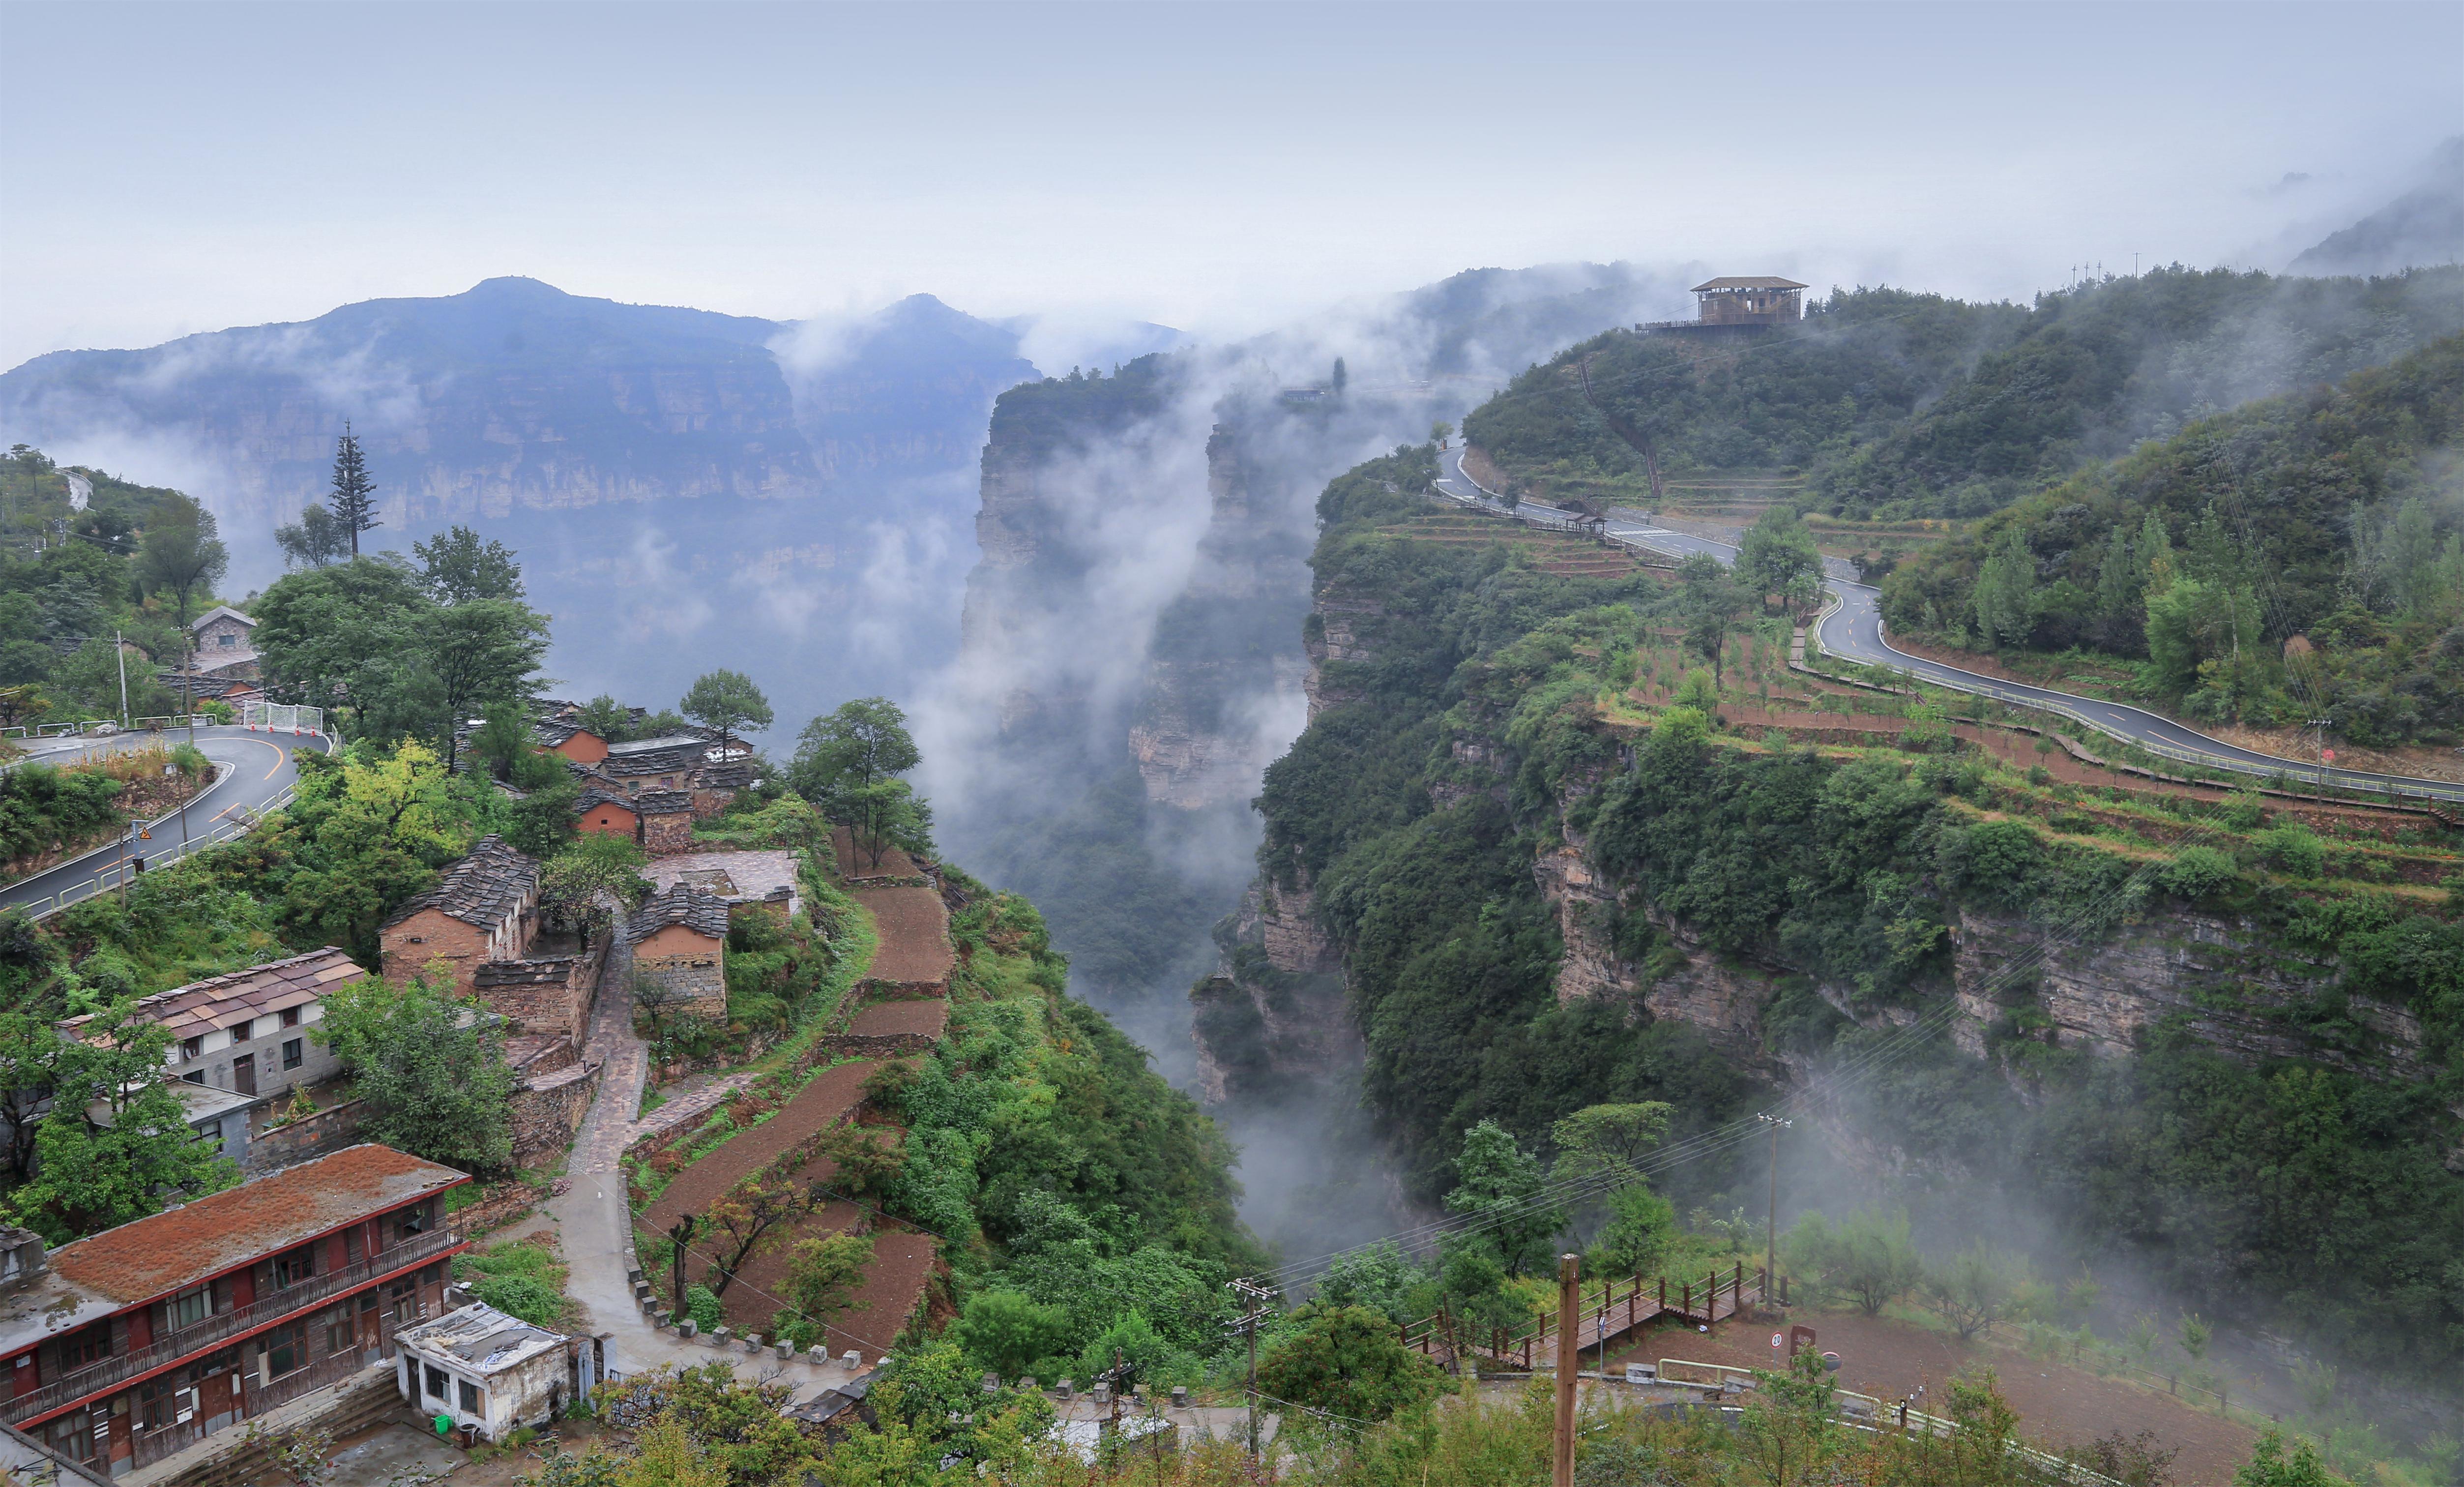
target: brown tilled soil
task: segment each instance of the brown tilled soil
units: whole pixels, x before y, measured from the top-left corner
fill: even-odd
[[[862,1082],[879,1063],[856,1060],[821,1071],[767,1122],[734,1137],[716,1150],[678,1174],[651,1206],[642,1221],[645,1228],[662,1233],[685,1214],[701,1212],[746,1178],[790,1149],[847,1117],[862,1099]]]
[[[847,1032],[857,1036],[888,1036],[918,1034],[936,1040],[940,1037],[948,1022],[949,1003],[935,997],[877,1002],[863,1009],[852,1020]]]
[[[870,1355],[887,1350],[924,1293],[935,1266],[936,1243],[932,1236],[892,1226],[875,1232],[875,1256],[851,1302],[823,1319],[833,1354],[856,1347]],[[785,1276],[795,1245],[803,1239],[836,1233],[872,1217],[849,1204],[835,1203],[765,1240],[722,1298],[728,1324],[738,1332],[766,1332],[775,1313],[784,1306]]]
[[[833,829],[832,845],[841,875],[847,877],[903,877],[918,876],[919,870],[906,853],[893,846],[886,846],[877,864],[870,857],[860,853],[854,844],[850,829],[841,824]]]
[[[2256,1432],[2154,1391],[1985,1343],[1962,1343],[1956,1336],[1909,1323],[1851,1313],[1798,1314],[1792,1319],[1816,1327],[1819,1347],[1841,1354],[1840,1387],[1892,1401],[1926,1385],[1926,1411],[1942,1415],[1947,1401],[1947,1379],[1966,1368],[1991,1366],[2003,1395],[2021,1417],[2023,1434],[2047,1447],[2080,1446],[2117,1431],[2126,1437],[2149,1430],[2166,1449],[2178,1449],[2172,1477],[2184,1487],[2229,1487],[2239,1465],[2249,1458]],[[1672,1359],[1766,1368],[1772,1367],[1771,1324],[1735,1321],[1716,1325],[1708,1336],[1680,1327],[1654,1330],[1621,1354],[1612,1349],[1612,1372],[1627,1361]]]
[[[945,983],[956,962],[948,940],[948,912],[936,891],[916,886],[852,889],[851,896],[875,918],[880,943],[871,964],[868,979],[894,983]]]

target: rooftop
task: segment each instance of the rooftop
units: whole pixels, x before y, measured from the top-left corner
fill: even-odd
[[[397,1333],[397,1342],[405,1350],[455,1364],[483,1375],[506,1369],[567,1343],[565,1336],[527,1322],[476,1300],[441,1317]]]
[[[636,810],[634,799],[624,794],[612,792],[595,786],[584,787],[576,798],[575,807],[577,813],[585,812],[597,805],[612,804],[630,811]]]
[[[690,793],[679,790],[648,790],[630,798],[630,805],[641,815],[653,815],[689,813],[693,808]]]
[[[798,854],[787,850],[757,850],[752,851],[682,854],[655,858],[642,872],[660,892],[681,882],[711,892],[726,901],[758,901],[786,894],[792,914],[800,905]]]
[[[235,1025],[242,1016],[254,1017],[318,1002],[335,987],[364,979],[366,973],[339,947],[328,947],[194,983],[141,999],[133,1005],[136,1019],[162,1025],[179,1039]],[[60,1022],[61,1029],[77,1036],[93,1014],[83,1014]]]
[[[1694,287],[1690,292],[1699,293],[1737,290],[1802,290],[1810,286],[1779,277],[1760,276],[1715,277]]]
[[[386,919],[382,927],[388,928],[430,907],[482,929],[494,929],[538,886],[539,862],[506,845],[499,836],[492,834],[481,839],[468,855],[450,866],[436,886],[410,899]]]
[[[227,606],[217,605],[200,614],[190,622],[190,629],[194,631],[218,618],[230,618],[253,629],[258,622],[252,617]]]
[[[696,735],[670,735],[609,745],[609,755],[627,757],[668,749],[689,747],[698,749],[707,745],[710,742]]]
[[[69,1244],[51,1254],[52,1271],[78,1287],[126,1306],[148,1300],[467,1180],[465,1173],[368,1143],[297,1165],[239,1186]]]
[[[677,881],[646,902],[630,919],[626,929],[628,943],[636,944],[666,927],[680,924],[706,938],[723,941],[729,929],[727,903],[715,894]]]

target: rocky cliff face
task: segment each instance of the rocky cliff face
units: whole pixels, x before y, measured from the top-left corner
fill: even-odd
[[[231,530],[258,529],[288,519],[322,492],[345,420],[363,437],[389,530],[605,504],[725,496],[783,500],[966,468],[995,395],[1034,371],[1017,353],[1017,336],[920,297],[823,337],[794,323],[571,296],[534,279],[499,278],[441,299],[368,300],[301,323],[227,329],[143,350],[56,352],[0,375],[0,422],[10,437],[109,464],[139,457],[202,488]]]

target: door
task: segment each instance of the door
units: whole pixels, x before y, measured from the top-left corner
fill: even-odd
[[[228,1365],[218,1365],[216,1371],[208,1374],[199,1381],[197,1409],[209,1433],[231,1423],[237,1410],[237,1395],[234,1371]]]
[[[239,1054],[234,1058],[232,1067],[233,1088],[236,1093],[253,1096],[257,1092],[256,1076],[253,1054]]]

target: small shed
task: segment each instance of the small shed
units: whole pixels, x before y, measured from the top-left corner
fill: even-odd
[[[471,1428],[490,1443],[499,1442],[522,1426],[549,1427],[575,1399],[586,1397],[605,1372],[598,1343],[590,1337],[567,1337],[474,1300],[431,1321],[397,1333],[396,1389],[407,1404],[428,1417],[447,1416],[455,1428]]]

